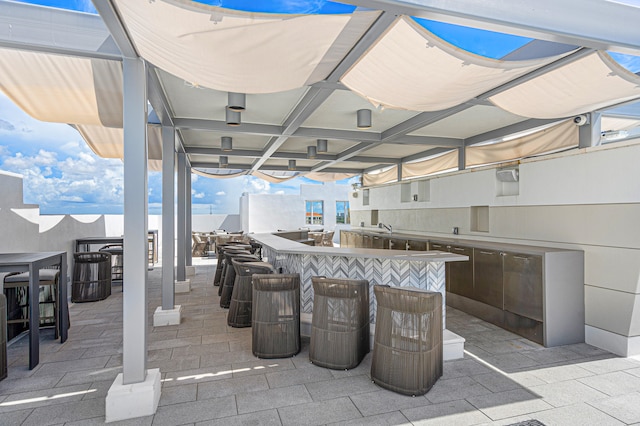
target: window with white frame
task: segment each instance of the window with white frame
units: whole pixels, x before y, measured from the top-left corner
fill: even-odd
[[[321,225],[324,223],[323,214],[323,205],[325,203],[321,200],[311,200],[306,202],[306,215],[305,222],[306,224]]]

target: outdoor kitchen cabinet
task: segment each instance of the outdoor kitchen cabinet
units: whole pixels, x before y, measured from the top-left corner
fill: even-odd
[[[490,305],[503,310],[503,297],[504,293],[503,288],[503,253],[499,250],[493,250],[482,248],[475,248],[473,251],[473,267],[474,271],[473,290],[473,299]]]

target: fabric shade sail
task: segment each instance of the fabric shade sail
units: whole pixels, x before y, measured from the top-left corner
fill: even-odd
[[[452,169],[457,169],[458,165],[458,150],[453,150],[437,156],[420,161],[402,164],[402,175],[403,179],[424,176]]]
[[[583,58],[537,77],[489,98],[494,104],[514,114],[535,118],[551,118],[566,117],[600,109],[611,105],[640,97],[640,76],[632,73],[621,66],[605,52],[597,51]]]
[[[341,173],[319,172],[309,172],[304,175],[304,177],[315,181],[324,182],[331,182],[351,178],[357,175],[353,173]]]
[[[409,17],[400,16],[394,24],[345,75],[341,80],[345,85],[374,104],[390,108],[420,111],[438,111],[460,104],[511,80],[557,59],[563,55],[524,61],[501,61],[479,56],[462,50],[439,38],[422,27]]]
[[[234,169],[220,169],[198,168],[191,168],[192,173],[196,174],[200,176],[209,178],[226,179],[242,176],[247,174],[246,171]]]
[[[364,173],[362,182],[363,186],[370,186],[393,182],[398,180],[398,166],[392,166],[392,167],[384,171],[377,173]]]
[[[471,146],[466,148],[466,166],[468,167],[509,161],[537,155],[559,151],[565,149],[577,147],[579,142],[578,137],[578,128],[570,119],[556,126],[546,128],[534,133],[507,141],[479,146]]]
[[[110,128],[102,126],[82,125],[76,125],[72,126],[77,129],[87,144],[96,155],[105,158],[124,158],[124,132],[122,128]],[[161,126],[155,125],[147,125],[148,152],[148,165],[150,171],[162,171],[162,147]]]
[[[270,93],[289,90],[319,81],[326,77],[353,46],[380,13],[371,11],[332,15],[286,15],[240,12],[202,4],[197,2],[116,0],[119,11],[142,57],[157,66],[193,84],[224,91],[244,93]]]
[[[123,80],[121,62],[51,54],[39,52],[0,48],[0,88],[8,97],[28,114],[40,121],[113,127],[122,127],[123,113],[123,97],[122,90]]]

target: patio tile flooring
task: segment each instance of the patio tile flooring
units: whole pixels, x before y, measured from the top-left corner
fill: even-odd
[[[447,310],[447,328],[467,339],[465,359],[445,362],[443,376],[425,396],[407,397],[379,388],[369,380],[370,353],[361,365],[351,371],[335,371],[314,366],[308,362],[309,339],[303,337],[301,354],[289,359],[259,360],[251,352],[251,328],[236,329],[226,326],[226,310],[219,307],[218,288],[211,285],[215,267],[214,261],[194,259],[197,265],[190,294],[177,294],[175,303],[183,306],[183,319],[181,325],[153,328],[150,324],[148,338],[148,368],[161,368],[163,383],[159,407],[155,415],[113,423],[119,425],[429,425],[507,425],[535,420],[545,425],[607,425],[640,424],[640,359],[619,357],[585,344],[580,344],[548,349],[451,308]],[[122,291],[116,286],[111,296],[104,301],[70,305],[71,326],[68,341],[62,345],[54,339],[52,330],[41,331],[41,363],[33,370],[28,370],[28,339],[20,338],[8,346],[9,376],[0,383],[0,425],[104,425],[105,396],[115,377],[122,369]],[[161,303],[161,267],[156,267],[149,275],[148,319],[151,324],[153,312]]]

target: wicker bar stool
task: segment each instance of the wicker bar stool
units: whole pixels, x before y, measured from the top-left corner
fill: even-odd
[[[255,274],[269,274],[276,271],[271,264],[266,262],[240,262],[234,258],[232,264],[235,270],[236,276],[228,312],[227,319],[228,325],[236,328],[251,327],[252,311],[252,276]]]
[[[8,370],[7,365],[8,365],[7,350],[7,303],[6,298],[3,292],[0,292],[0,381],[6,378],[8,374]]]
[[[252,321],[252,353],[259,358],[279,358],[290,357],[300,352],[300,274],[254,274],[252,281],[253,288]]]
[[[39,290],[38,298],[40,317],[40,327],[53,325],[55,328],[55,338],[59,337],[59,305],[60,301],[57,298],[58,287],[60,279],[60,271],[57,269],[41,269],[39,272]],[[3,289],[14,289],[20,294],[24,294],[23,303],[19,303],[18,307],[22,310],[23,314],[20,318],[7,318],[7,325],[18,324],[28,324],[30,327],[29,308],[29,272],[23,272],[23,273],[7,275],[4,279]]]
[[[410,287],[394,287],[375,285],[374,289],[377,305],[375,334],[371,370],[371,377],[373,382],[384,388],[406,395],[424,395],[442,375],[443,368],[442,323],[442,295],[437,292],[431,292]]]
[[[226,270],[223,283],[221,286],[222,290],[220,298],[220,307],[225,308],[229,308],[231,298],[236,278],[236,271],[232,263],[234,260],[241,263],[252,262],[257,262],[261,260],[257,256],[249,254],[244,254],[228,253],[228,251],[225,255],[227,262]]]
[[[219,282],[218,295],[222,297],[222,293],[227,272],[229,269],[233,269],[230,263],[230,257],[233,255],[241,255],[252,256],[249,250],[240,249],[236,248],[229,248],[222,251],[220,260],[218,258],[218,262],[222,262],[222,270],[220,280]]]
[[[106,252],[111,254],[111,279],[112,283],[117,280],[121,285],[123,282],[123,258],[124,253],[123,246],[119,244],[113,244],[101,247],[99,251]]]
[[[369,283],[365,280],[327,278],[323,277],[312,277],[312,283],[314,291],[313,314],[309,358],[312,363],[319,366],[334,369],[350,369],[356,367],[370,350]]]
[[[213,285],[218,287],[221,283],[222,274],[224,265],[223,258],[223,251],[227,248],[234,247],[239,249],[250,250],[251,247],[241,243],[226,243],[222,244],[216,244],[216,254],[217,262]]]
[[[111,293],[111,254],[104,252],[82,252],[78,253],[74,253],[74,264],[71,301],[75,302],[90,302],[106,299]]]

